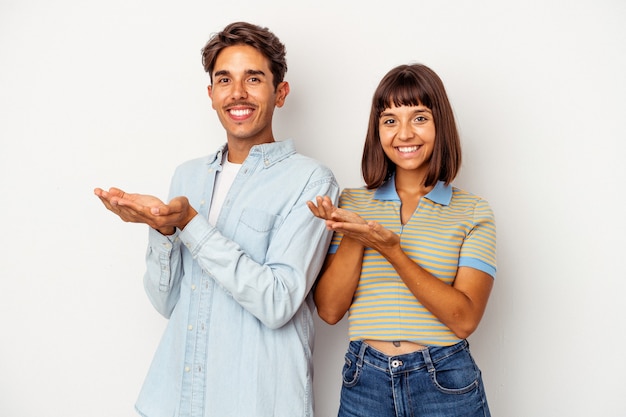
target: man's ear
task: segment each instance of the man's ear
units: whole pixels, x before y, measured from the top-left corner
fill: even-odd
[[[208,85],[207,87],[207,91],[208,95],[211,100],[211,105],[214,110],[215,108],[213,103],[212,90],[212,85]]]
[[[278,86],[276,92],[276,98],[275,103],[276,107],[280,107],[279,108],[283,106],[285,102],[285,100],[290,91],[290,87],[288,83],[289,82],[283,81]]]

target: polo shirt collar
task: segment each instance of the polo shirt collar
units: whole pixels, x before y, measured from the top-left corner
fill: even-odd
[[[426,195],[424,197],[434,202],[434,203],[446,206],[449,205],[452,197],[452,185],[446,185],[443,181],[438,181],[432,190]],[[390,179],[383,184],[375,191],[374,198],[383,201],[400,201],[400,200],[395,187],[395,174]]]

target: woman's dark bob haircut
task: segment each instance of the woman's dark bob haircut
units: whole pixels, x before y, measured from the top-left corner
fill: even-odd
[[[395,170],[395,164],[386,156],[380,143],[379,120],[383,111],[392,106],[414,106],[423,105],[430,109],[433,115],[436,133],[433,153],[430,160],[428,172],[423,185],[427,187],[434,186],[439,180],[449,185],[459,172],[461,161],[461,149],[459,135],[457,130],[453,112],[442,81],[434,71],[421,64],[396,66],[384,76],[373,95],[371,110],[362,159],[362,172],[364,180],[368,189],[378,188],[391,177]]]
[[[213,35],[205,45],[202,50],[202,62],[204,69],[211,77],[212,83],[212,74],[215,63],[220,52],[227,47],[237,45],[248,45],[253,47],[263,54],[269,60],[269,66],[273,76],[273,83],[275,90],[282,81],[287,71],[286,54],[286,49],[283,43],[267,28],[245,22],[235,22],[228,25],[220,32]]]

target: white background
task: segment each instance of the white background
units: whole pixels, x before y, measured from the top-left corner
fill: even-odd
[[[182,161],[214,151],[226,139],[205,92],[208,79],[200,64],[200,50],[210,35],[236,19],[269,26],[287,46],[291,94],[276,116],[275,133],[278,138],[294,138],[298,149],[333,168],[342,187],[361,186],[360,159],[372,92],[382,76],[399,63],[422,62],[442,76],[454,107],[462,137],[465,164],[455,184],[488,199],[495,211],[498,229],[498,277],[484,319],[469,343],[483,372],[493,416],[625,416],[624,256],[626,226],[623,207],[626,74],[626,2],[621,0],[427,1],[256,1],[216,2],[112,0],[0,0],[0,217],[3,221],[0,266],[0,417],[128,417],[166,322],[150,306],[142,287],[147,228],[123,223],[106,210],[92,193],[93,187],[114,187],[166,197],[172,170]],[[336,413],[347,329],[345,320],[333,328],[318,321],[315,357],[316,416],[331,417]]]

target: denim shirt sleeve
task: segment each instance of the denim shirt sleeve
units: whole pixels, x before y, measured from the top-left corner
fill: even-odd
[[[180,247],[181,243],[178,237],[179,231],[170,236],[164,236],[155,229],[149,228],[149,232],[148,247],[146,253],[146,262],[147,268],[144,278],[144,287],[147,295],[152,304],[157,311],[166,318],[169,318],[177,302],[180,295],[180,280],[182,277],[182,263]]]
[[[235,242],[225,237],[202,216],[196,216],[179,234],[180,239],[203,270],[209,275],[245,309],[270,328],[280,328],[290,320],[298,310],[311,289],[323,262],[332,233],[326,229],[325,222],[314,217],[305,203],[319,195],[328,195],[336,203],[339,191],[335,178],[331,174],[310,183],[288,213],[276,231],[268,247],[265,260],[262,264],[254,260]]]

